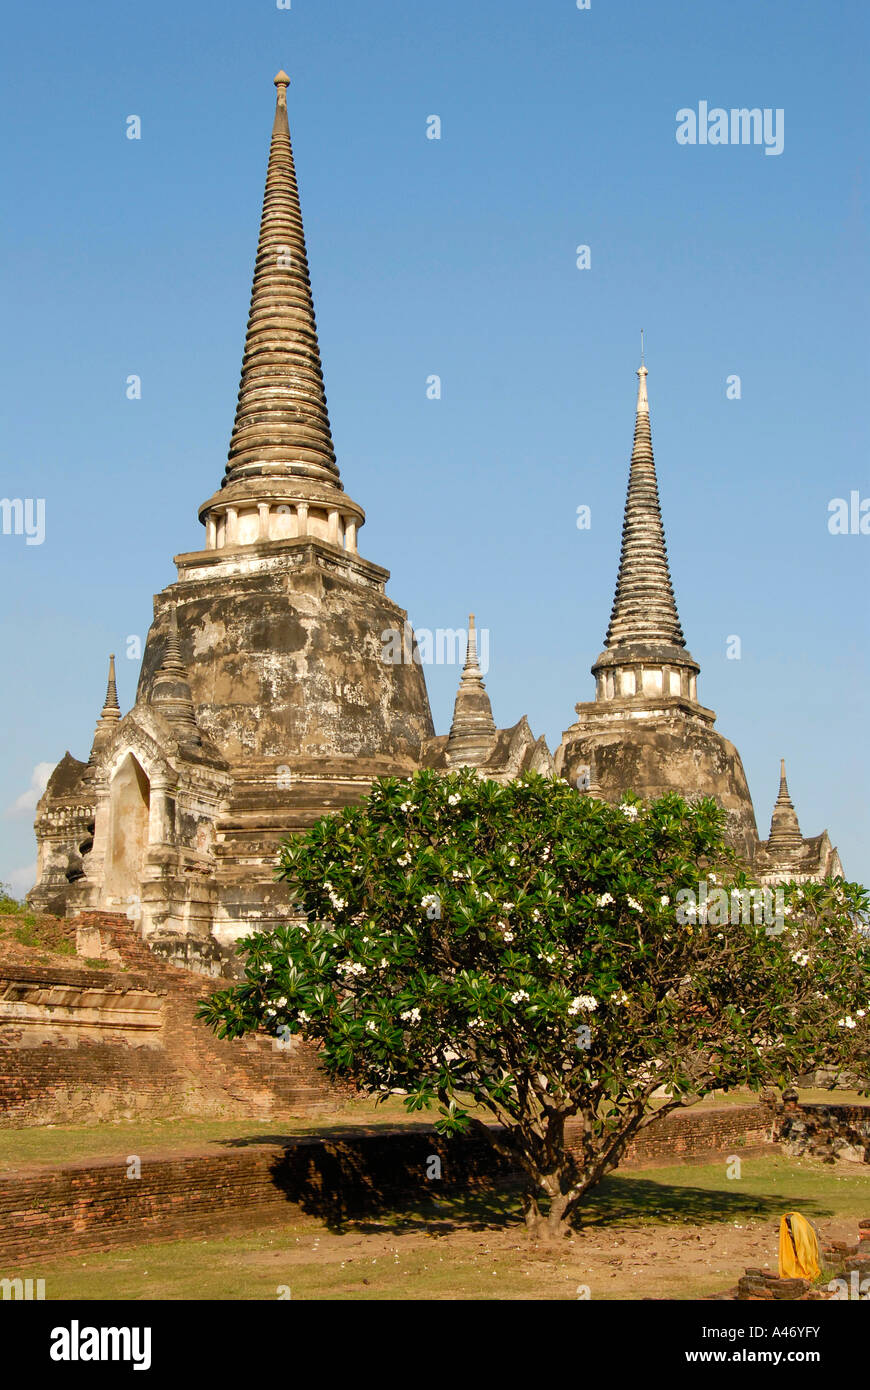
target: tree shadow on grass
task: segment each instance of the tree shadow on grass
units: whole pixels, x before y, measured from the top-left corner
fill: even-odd
[[[269,1159],[270,1180],[289,1202],[338,1231],[351,1221],[355,1229],[366,1231],[422,1231],[445,1235],[458,1229],[479,1231],[522,1224],[519,1173],[484,1140],[468,1136],[454,1141],[427,1131],[354,1129],[352,1134],[342,1135],[334,1130],[316,1135],[255,1135],[219,1141],[225,1147],[267,1146],[284,1150]],[[737,1220],[776,1220],[797,1201],[783,1193],[749,1193],[736,1182],[715,1190],[692,1185],[688,1169],[685,1185],[636,1176],[612,1176],[604,1179],[587,1197],[576,1214],[575,1225],[590,1230],[643,1223],[697,1226]],[[812,1219],[832,1216],[831,1208],[809,1192],[800,1198],[801,1209]]]
[[[664,1183],[639,1177],[610,1177],[604,1179],[588,1196],[578,1214],[577,1223],[588,1229],[650,1221],[662,1224],[692,1225],[731,1221],[737,1218],[752,1219],[773,1219],[793,1208],[796,1200],[781,1193],[768,1195],[748,1193],[733,1184],[733,1190],[720,1190]],[[801,1196],[800,1205],[805,1215],[815,1218],[827,1217],[833,1214],[829,1206],[811,1196]]]

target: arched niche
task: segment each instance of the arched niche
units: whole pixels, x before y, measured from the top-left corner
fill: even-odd
[[[139,897],[145,856],[149,838],[150,798],[150,784],[147,775],[132,753],[128,753],[121,762],[111,780],[109,796],[109,829],[105,876],[105,888],[107,896],[122,900]]]

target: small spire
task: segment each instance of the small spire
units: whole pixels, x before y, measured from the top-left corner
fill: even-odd
[[[106,697],[102,713],[102,717],[116,720],[120,718],[120,708],[117,694],[115,664],[115,655],[110,653],[109,662],[109,670]]]
[[[283,69],[274,77],[274,84],[277,89],[277,106],[286,108],[286,94],[291,80],[287,73]]]
[[[91,750],[88,761],[89,765],[94,765],[98,754],[112,738],[115,728],[121,717],[121,713],[117,694],[115,664],[115,657],[112,653],[109,658],[108,682],[104,704],[96,726]]]
[[[186,668],[183,661],[179,641],[176,604],[172,604],[169,611],[169,632],[163,660],[161,670],[165,672],[179,673],[186,675]]]
[[[453,718],[447,744],[447,757],[450,764],[456,766],[480,766],[491,753],[495,738],[496,726],[493,718],[490,700],[485,688],[478,662],[475,620],[474,614],[469,614],[466,657],[455,702]]]
[[[150,695],[150,701],[173,727],[182,742],[200,743],[201,739],[196,722],[195,711],[185,665],[182,656],[179,638],[176,606],[173,602],[169,609],[169,628],[163,660],[153,682]]]
[[[779,789],[773,811],[768,846],[769,851],[783,853],[792,852],[801,848],[803,844],[803,838],[794,806],[789,793],[786,774],[785,759],[782,758]]]
[[[465,672],[476,672],[477,676],[481,674],[479,670],[476,641],[475,616],[471,613],[468,620],[467,646],[466,657],[463,670],[463,679]]]

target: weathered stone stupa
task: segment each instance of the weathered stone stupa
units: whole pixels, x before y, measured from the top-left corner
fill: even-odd
[[[65,793],[94,825],[93,846],[75,883],[43,871],[32,901],[63,899],[67,907],[121,907],[138,917],[155,945],[162,936],[227,944],[249,923],[286,909],[286,894],[273,883],[277,841],[328,811],[360,796],[376,774],[406,774],[419,764],[421,746],[434,734],[422,670],[418,663],[383,662],[381,632],[404,626],[407,614],[384,594],[389,572],[358,554],[358,535],[365,513],[343,490],[330,431],[286,105],[288,77],[276,77],[277,98],[235,422],[222,486],[200,508],[206,545],[177,557],[178,581],[156,596],[134,708],[121,720],[116,701],[103,712],[91,762],[74,790],[66,768]],[[56,774],[40,809],[37,828],[57,845],[58,835],[49,828],[60,780]]]
[[[698,664],[686,648],[670,576],[652,444],[646,366],[640,363],[637,406],[616,591],[604,648],[591,670],[596,682],[594,701],[576,704],[577,721],[565,732],[555,757],[557,771],[574,785],[613,802],[630,790],[643,797],[656,797],[673,790],[687,797],[713,796],[727,812],[730,837],[750,865],[755,865],[772,881],[784,876],[823,877],[826,872],[840,872],[839,861],[826,835],[804,842],[795,819],[786,836],[776,813],[770,841],[760,846],[753,806],[740,756],[735,746],[714,729],[716,714],[697,701]]]
[[[286,104],[289,77],[281,71],[275,80],[277,97],[235,421],[222,485],[200,508],[205,548],[177,556],[178,581],[156,596],[134,707],[122,719],[112,675],[89,761],[84,765],[67,754],[55,771],[37,810],[38,881],[28,900],[43,910],[121,909],[137,921],[153,948],[202,969],[221,969],[236,938],[254,926],[287,919],[287,891],[274,877],[279,842],[328,812],[360,798],[377,775],[405,775],[439,756],[417,644],[398,661],[385,659],[387,633],[408,634],[407,613],[385,595],[389,571],[359,555],[357,542],[365,511],[344,492],[334,450],[326,402]],[[512,730],[487,730],[487,775],[503,775],[532,763],[551,770],[551,756],[522,719]],[[467,689],[476,663],[470,652],[462,689]]]
[[[222,485],[199,508],[206,545],[176,557],[178,580],[156,596],[134,707],[123,717],[119,707],[111,658],[108,689],[87,763],[65,754],[37,808],[38,880],[28,899],[36,909],[64,913],[96,908],[127,913],[156,951],[209,972],[229,971],[237,937],[288,917],[288,891],[273,878],[279,843],[322,815],[361,798],[374,777],[465,766],[501,782],[529,769],[561,775],[596,795],[618,800],[628,789],[649,797],[669,790],[716,797],[729,813],[733,837],[767,881],[840,872],[827,834],[804,841],[783,780],[769,840],[760,843],[740,755],[713,727],[716,716],[697,701],[698,666],[685,647],[669,573],[651,442],[645,365],[642,369],[617,590],[604,650],[595,664],[595,701],[576,705],[578,720],[565,734],[555,760],[524,717],[510,728],[497,728],[478,662],[473,617],[449,735],[435,736],[420,658],[404,612],[385,593],[388,571],[359,554],[358,539],[366,514],[344,491],[334,451],[326,402],[286,104],[288,76],[275,78],[277,97],[235,421]],[[401,635],[402,660],[386,659],[388,635]]]

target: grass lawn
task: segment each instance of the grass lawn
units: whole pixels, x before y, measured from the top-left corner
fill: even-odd
[[[436,1200],[331,1228],[291,1207],[283,1221],[251,1219],[246,1229],[216,1228],[210,1237],[134,1246],[109,1253],[40,1260],[22,1273],[45,1279],[47,1299],[177,1299],[244,1300],[290,1298],[387,1300],[430,1299],[578,1299],[578,1290],[588,1289],[591,1299],[696,1298],[732,1287],[747,1265],[776,1266],[779,1218],[794,1209],[816,1222],[828,1238],[855,1238],[857,1220],[870,1215],[870,1174],[860,1167],[768,1156],[743,1160],[741,1180],[728,1180],[725,1163],[619,1173],[604,1181],[585,1206],[583,1224],[572,1239],[553,1246],[531,1246],[519,1221],[518,1202],[509,1194]]]
[[[378,1106],[371,1100],[353,1100],[333,1113],[304,1119],[251,1120],[250,1116],[240,1119],[212,1119],[189,1116],[167,1119],[119,1121],[88,1126],[38,1126],[25,1129],[0,1129],[0,1174],[7,1174],[26,1166],[47,1164],[55,1166],[93,1158],[200,1150],[227,1140],[250,1136],[311,1134],[327,1130],[334,1132],[362,1127],[404,1124],[430,1125],[436,1116],[420,1119],[419,1115],[410,1116],[398,1098],[392,1097]]]

